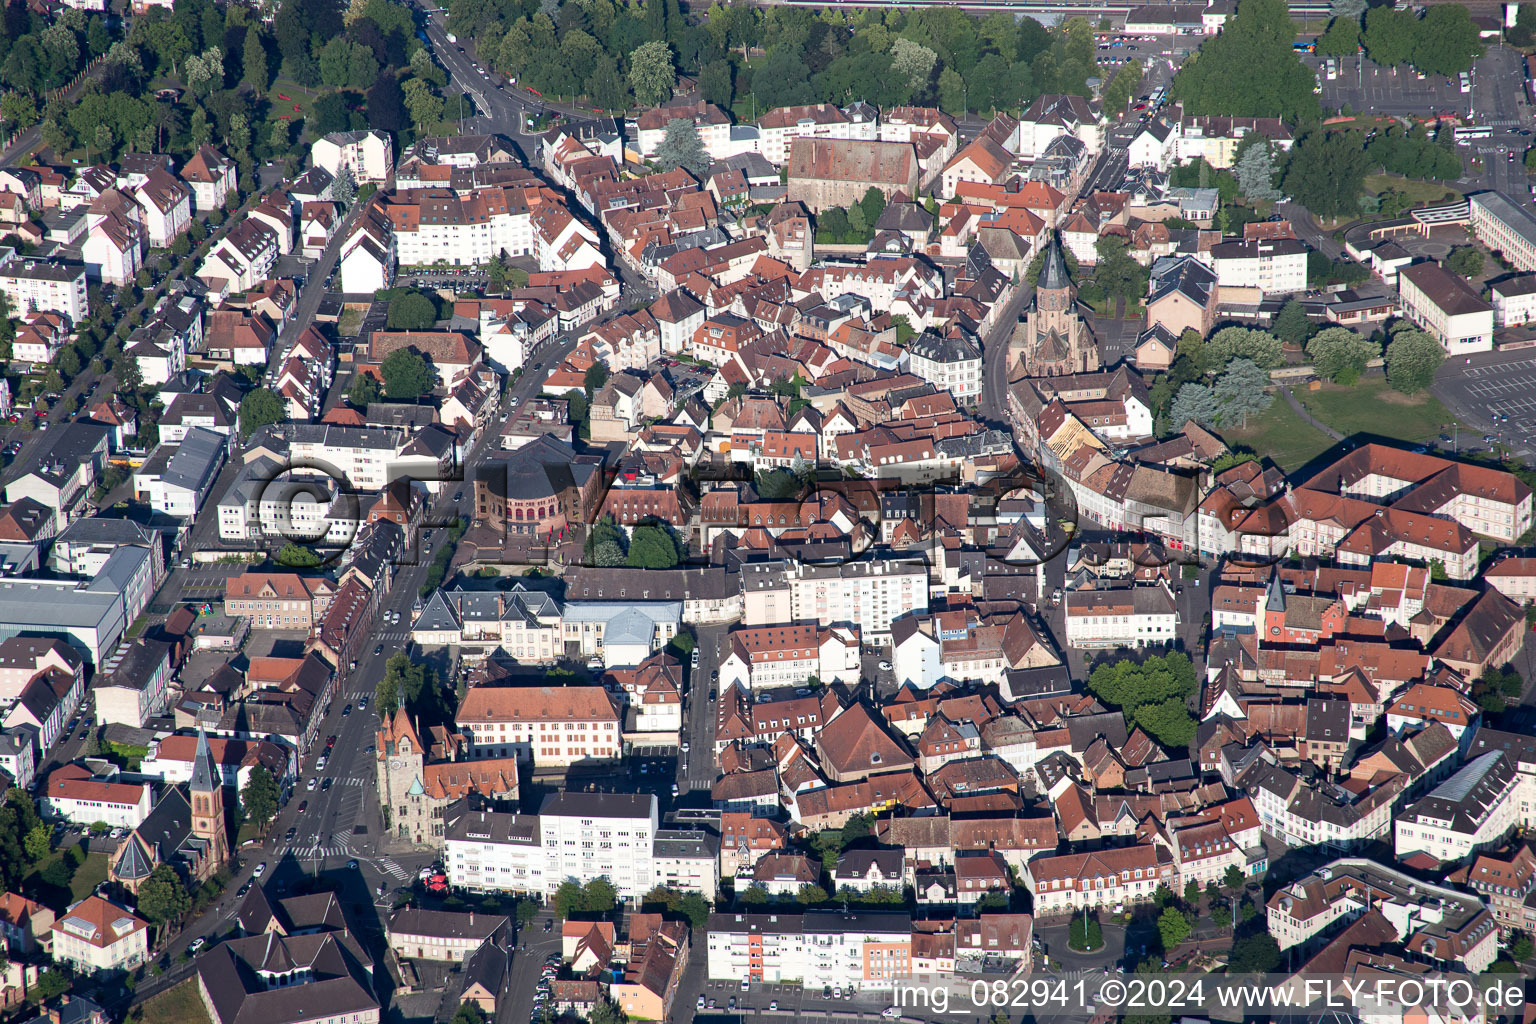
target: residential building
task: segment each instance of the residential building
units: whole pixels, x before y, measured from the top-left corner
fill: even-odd
[[[393,172],[393,150],[390,136],[386,132],[366,130],[359,131],[333,132],[318,139],[311,148],[310,160],[312,165],[321,167],[334,177],[339,176],[345,169],[356,184],[383,184]]]
[[[865,642],[891,634],[892,622],[912,613],[928,611],[928,567],[918,560],[876,559],[829,566],[800,563],[757,563],[742,567],[743,606],[742,625],[750,626],[812,621],[824,626],[848,625],[857,627]]]
[[[386,924],[386,937],[391,950],[401,959],[439,961],[450,963],[465,963],[485,943],[505,945],[512,930],[511,919],[503,915],[469,912],[465,913],[405,907],[393,911]]]
[[[192,156],[181,170],[181,178],[192,188],[194,209],[200,213],[223,207],[229,194],[236,189],[238,168],[235,162],[210,146],[202,145]]]
[[[455,720],[469,744],[469,756],[474,759],[514,757],[542,768],[564,768],[580,762],[613,760],[621,756],[621,716],[609,694],[601,686],[476,686],[468,689]]]
[[[82,265],[48,260],[27,259],[20,256],[11,247],[0,247],[0,290],[7,298],[12,316],[20,317],[31,311],[51,311],[63,314],[71,324],[80,324],[88,318],[89,310],[86,268]]]
[[[813,213],[859,201],[870,187],[877,188],[889,199],[899,191],[910,197],[917,195],[919,170],[917,154],[911,144],[828,138],[795,138],[790,143],[788,173],[788,200],[802,203]]]
[[[1179,620],[1177,603],[1165,580],[1151,585],[1074,591],[1067,594],[1065,600],[1066,642],[1069,646],[1083,648],[1106,647],[1143,647],[1171,643],[1176,639]]]
[[[784,686],[803,686],[808,678],[814,676],[829,685],[835,682],[853,684],[858,681],[860,668],[860,644],[857,632],[846,628],[824,628],[811,624],[782,624],[733,630],[726,639],[728,652],[720,665],[719,687],[740,686],[748,691]]]
[[[942,336],[932,331],[924,331],[921,335],[910,340],[907,347],[908,369],[914,375],[953,395],[957,403],[968,405],[975,404],[981,394],[982,378],[982,354],[980,348],[965,335]]]
[[[147,960],[149,924],[127,908],[96,895],[91,895],[69,907],[52,926],[52,956],[55,961],[69,965],[82,974],[99,976],[118,971],[132,971]]]
[[[170,643],[152,638],[140,638],[103,667],[103,676],[97,679],[93,688],[97,719],[101,725],[120,724],[136,729],[143,728],[147,720],[164,712],[168,701],[168,686],[175,664],[175,647]]]
[[[1518,822],[1516,799],[1517,772],[1511,758],[1504,751],[1494,750],[1476,757],[1423,798],[1407,807],[1395,820],[1394,851],[1399,860],[1406,861],[1421,851],[1437,864],[1455,863],[1500,844]]]
[[[77,764],[68,764],[54,770],[48,777],[45,791],[39,803],[39,812],[45,820],[69,822],[86,827],[102,821],[113,828],[136,828],[145,820],[152,806],[152,788],[145,783],[125,783],[94,777],[89,769]]]
[[[323,577],[304,577],[290,573],[247,572],[226,578],[224,601],[226,615],[250,617],[253,626],[258,628],[311,630],[325,613],[334,594],[335,584]]]
[[[799,981],[807,991],[818,991],[825,987],[889,992],[898,980],[912,974],[913,931],[911,918],[906,913],[810,911],[803,914],[751,913],[711,915],[708,925],[708,974],[709,978],[774,983]]]
[[[1033,893],[1036,915],[1091,908],[1104,908],[1150,901],[1160,883],[1174,889],[1177,878],[1170,851],[1148,842],[1135,845],[1082,853],[1037,857],[1027,862],[1021,872],[1025,886]]]
[[[1219,287],[1233,289],[1256,289],[1262,296],[1283,295],[1304,291],[1307,286],[1307,246],[1296,239],[1246,240],[1220,242],[1211,248],[1210,254]]]

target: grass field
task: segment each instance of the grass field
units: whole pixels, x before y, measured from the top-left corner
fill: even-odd
[[[1351,389],[1325,383],[1317,392],[1295,387],[1293,393],[1312,416],[1345,435],[1368,434],[1412,443],[1432,440],[1448,427],[1454,416],[1436,399],[1427,393],[1408,397],[1390,389],[1384,378],[1370,376]],[[1282,396],[1276,396],[1269,409],[1249,422],[1246,429],[1227,429],[1221,433],[1229,445],[1241,445],[1270,458],[1289,474],[1337,444],[1328,435],[1302,420]]]
[[[1246,429],[1225,429],[1220,434],[1229,445],[1247,447],[1262,456],[1269,456],[1280,468],[1288,473],[1293,472],[1336,443],[1325,434],[1303,421],[1282,397],[1277,396],[1268,409],[1262,415],[1250,419]]]
[[[153,996],[136,1009],[137,1019],[150,1024],[211,1024],[210,1018],[198,992],[196,979],[191,979],[175,987]]]
[[[1413,202],[1435,202],[1444,201],[1447,193],[1451,193],[1454,198],[1460,198],[1462,193],[1447,184],[1417,180],[1412,180],[1395,175],[1385,174],[1375,174],[1364,177],[1365,190],[1378,195],[1390,189],[1406,195]]]
[[[1374,434],[1410,442],[1421,442],[1434,439],[1454,421],[1454,417],[1439,400],[1426,392],[1413,396],[1403,395],[1391,389],[1383,377],[1363,378],[1354,389],[1325,384],[1317,391],[1299,390],[1293,391],[1311,414],[1347,436],[1357,433]]]
[[[106,880],[108,872],[108,855],[104,852],[90,853],[72,876],[68,890],[56,889],[40,881],[40,876],[51,864],[64,858],[65,847],[54,851],[37,864],[35,871],[27,877],[27,885],[38,887],[39,899],[57,912],[83,899],[92,893],[97,886]]]

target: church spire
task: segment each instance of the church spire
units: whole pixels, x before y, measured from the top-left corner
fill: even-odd
[[[189,788],[191,793],[212,793],[222,785],[220,774],[214,763],[210,745],[204,731],[199,728],[195,758]]]
[[[1036,287],[1039,290],[1062,290],[1070,287],[1070,279],[1058,237],[1053,231]]]
[[[1277,570],[1273,570],[1266,590],[1265,601],[1265,612],[1273,612],[1284,613],[1286,609],[1284,590]]]

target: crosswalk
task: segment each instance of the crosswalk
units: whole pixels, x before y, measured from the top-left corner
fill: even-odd
[[[311,845],[307,846],[291,845],[285,847],[279,851],[279,855],[291,855],[296,859],[301,861],[306,859],[351,857],[353,852],[348,845],[343,843],[330,845]]]
[[[367,780],[359,777],[347,777],[343,778],[338,778],[335,785],[354,787],[361,787],[367,784]]]
[[[384,872],[397,879],[403,881],[410,877],[410,873],[406,871],[403,867],[388,857],[384,857],[379,860],[379,866]]]
[[[384,643],[387,649],[391,643],[397,644],[410,638],[410,630],[396,629],[384,632],[378,635],[380,642]]]

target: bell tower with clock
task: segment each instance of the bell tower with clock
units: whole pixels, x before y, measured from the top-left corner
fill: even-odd
[[[390,834],[409,841],[421,842],[423,796],[425,792],[423,785],[426,751],[405,709],[401,707],[381,728],[378,737],[378,796]]]

